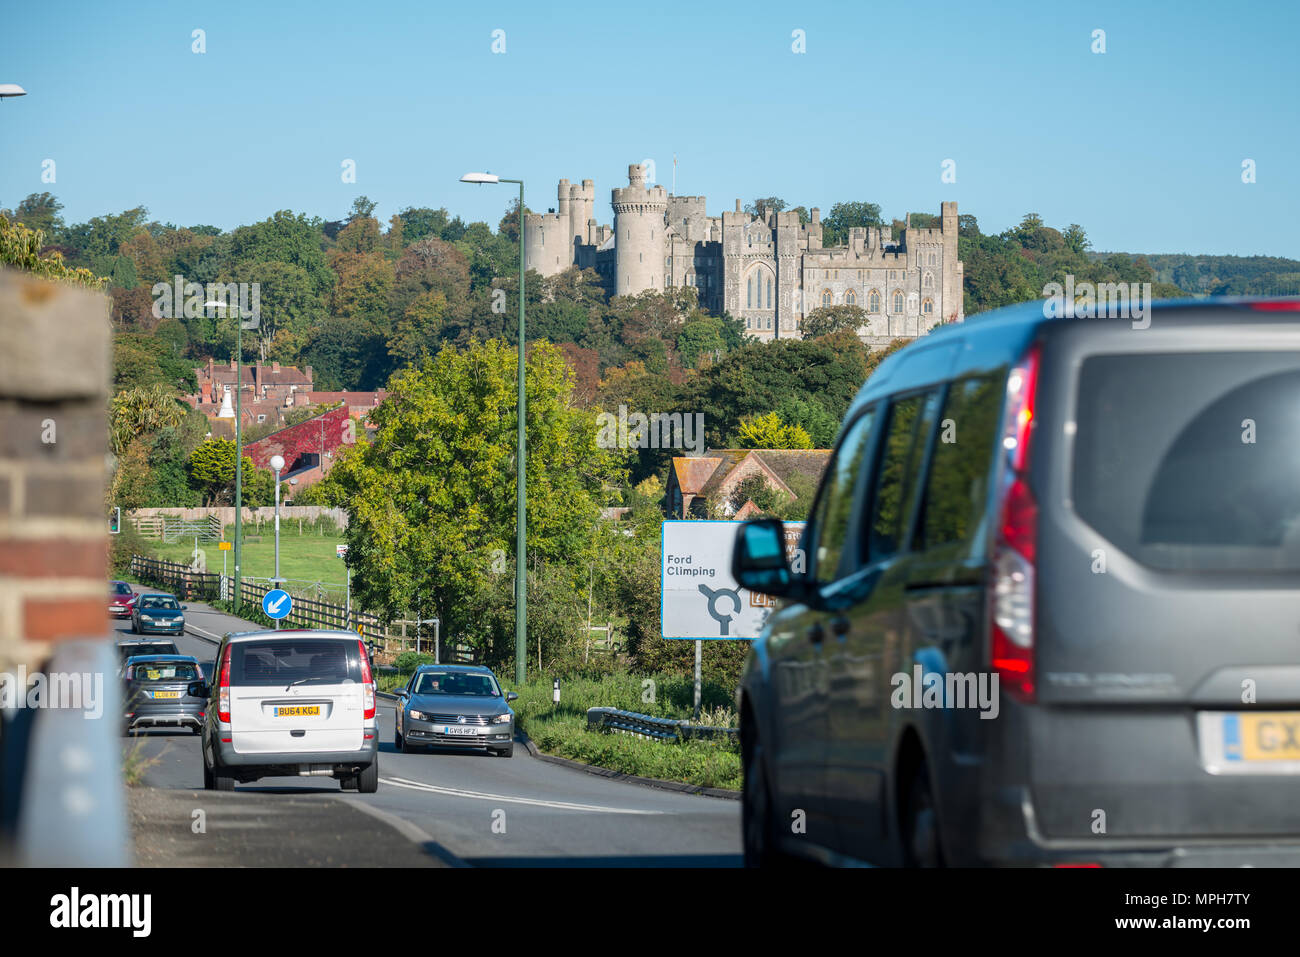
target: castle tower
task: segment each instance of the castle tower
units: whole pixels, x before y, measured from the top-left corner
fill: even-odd
[[[661,186],[647,187],[645,181],[645,166],[633,163],[629,168],[629,186],[612,190],[612,204],[615,215],[615,295],[633,295],[649,289],[664,290],[664,279],[666,190]]]
[[[541,214],[534,213],[526,214],[524,243],[526,267],[545,277],[553,276],[574,265],[576,258],[572,228],[572,187],[567,179],[561,179],[557,187],[557,212]]]
[[[958,321],[964,318],[962,265],[958,259],[958,207],[956,201],[941,202],[941,228],[943,249],[942,276],[942,315],[935,321],[946,321],[955,314]]]

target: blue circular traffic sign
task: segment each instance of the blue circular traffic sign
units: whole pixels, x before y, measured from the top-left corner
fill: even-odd
[[[262,609],[267,616],[274,620],[279,620],[288,616],[292,607],[292,598],[284,589],[272,589],[265,594],[262,601]]]

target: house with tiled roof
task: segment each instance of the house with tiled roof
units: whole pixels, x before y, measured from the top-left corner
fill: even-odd
[[[795,499],[816,489],[829,460],[830,450],[721,449],[705,451],[701,456],[679,456],[672,459],[665,491],[668,518],[706,517],[710,500],[719,504],[723,515],[743,520],[759,510],[751,499],[737,505],[732,500],[739,485],[751,476],[760,475],[769,487]]]

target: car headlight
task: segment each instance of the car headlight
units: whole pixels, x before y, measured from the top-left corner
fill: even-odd
[[[407,712],[412,720],[426,721],[431,720],[429,716],[422,712],[414,710]]]
[[[492,717],[492,724],[505,724],[510,722],[513,716],[510,712]]]
[[[139,619],[143,622],[148,622],[152,623],[154,619],[151,616],[142,614]]]

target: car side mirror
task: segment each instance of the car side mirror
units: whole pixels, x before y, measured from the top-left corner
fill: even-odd
[[[209,691],[206,682],[202,681],[197,681],[190,683],[187,689],[187,694],[192,697],[203,698],[205,699],[209,697]]]
[[[802,578],[796,577],[789,567],[786,556],[784,526],[779,519],[764,518],[743,523],[738,530],[732,557],[732,575],[741,587],[760,593],[781,597],[802,597],[805,591]]]
[[[182,605],[180,606],[181,610],[188,610],[188,605]]]
[[[399,688],[393,692],[396,697],[408,697],[408,692],[406,688]]]
[[[507,703],[518,699],[518,694],[512,691],[506,693],[505,698]]]

